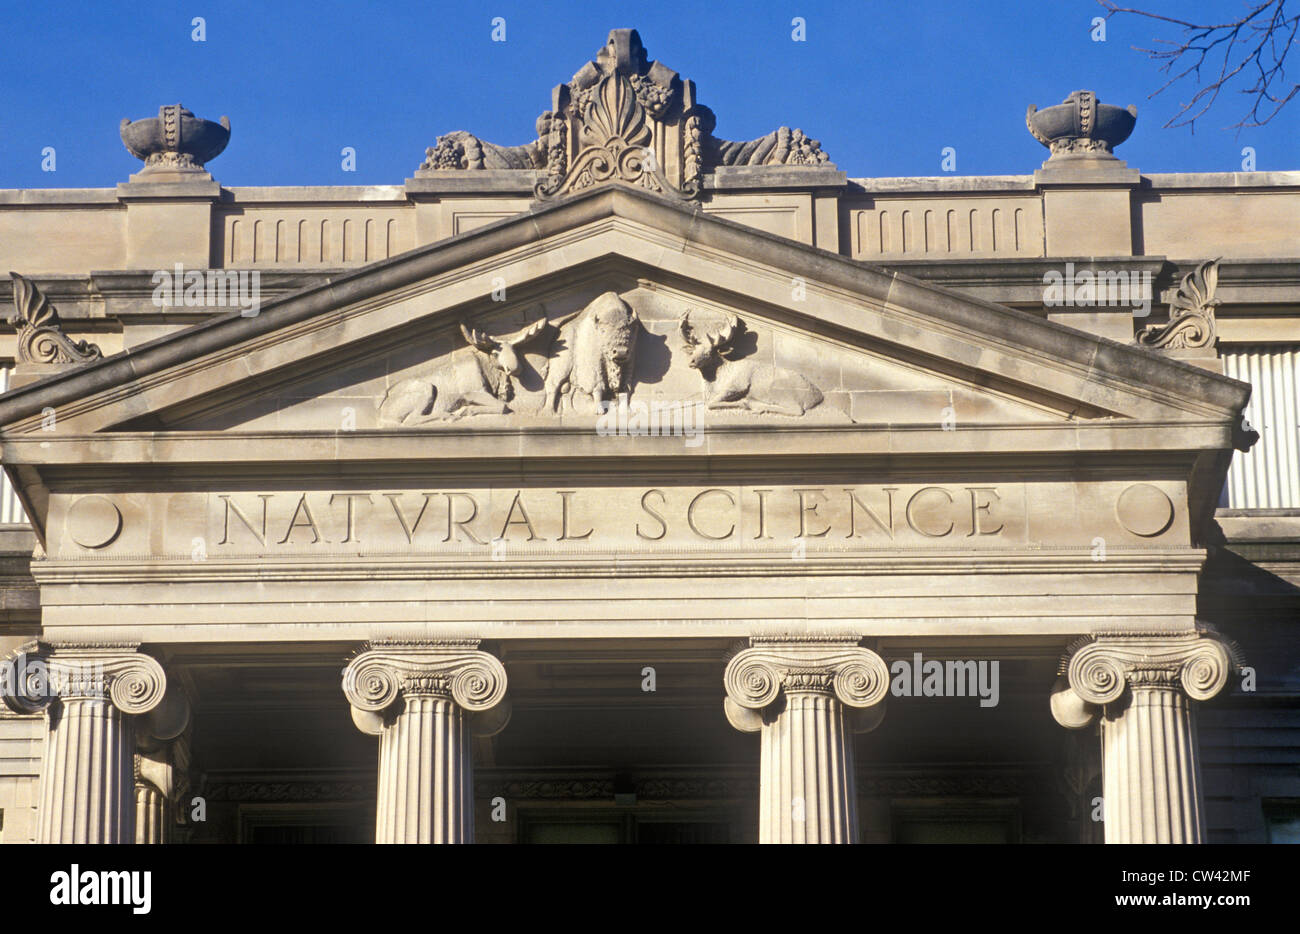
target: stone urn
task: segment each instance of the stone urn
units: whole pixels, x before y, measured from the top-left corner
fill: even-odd
[[[162,106],[157,117],[132,121],[124,118],[120,125],[120,136],[127,149],[136,157],[144,161],[146,172],[153,170],[202,170],[202,166],[224,150],[230,138],[230,124],[227,116],[222,116],[219,123],[199,118],[179,104]]]
[[[1051,160],[1061,156],[1080,156],[1096,158],[1114,158],[1113,149],[1128,138],[1135,127],[1137,112],[1136,107],[1131,105],[1126,109],[1117,106],[1101,104],[1093,91],[1080,90],[1070,94],[1063,103],[1040,110],[1030,104],[1026,116],[1026,123],[1030,133],[1051,152]]]

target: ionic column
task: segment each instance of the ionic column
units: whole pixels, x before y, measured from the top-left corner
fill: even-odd
[[[167,687],[163,667],[152,657],[139,653],[134,645],[58,646],[32,645],[10,660],[19,675],[5,697],[9,706],[30,712],[45,710],[47,732],[39,795],[37,842],[46,843],[128,843],[134,841],[135,797],[133,761],[138,718],[160,707]]]
[[[134,784],[135,798],[135,831],[134,842],[138,844],[162,844],[167,842],[169,820],[168,815],[168,800],[165,794],[150,782],[140,780],[138,776]]]
[[[1051,699],[1053,715],[1063,726],[1078,729],[1100,720],[1102,751],[1104,835],[1105,843],[1200,843],[1205,834],[1198,742],[1192,700],[1206,700],[1216,695],[1225,685],[1234,664],[1228,651],[1220,641],[1199,632],[1166,636],[1100,635],[1073,653]]]
[[[883,716],[883,703],[890,682],[887,666],[877,654],[846,639],[752,638],[749,646],[731,657],[724,674],[725,710],[731,725],[745,732],[760,732],[760,843],[853,843],[858,840],[852,734],[875,728]]]
[[[491,734],[505,727],[510,708],[503,702],[507,676],[499,659],[477,649],[477,641],[418,644],[377,643],[353,659],[344,670],[343,690],[352,706],[354,723],[365,733],[380,736],[376,843],[473,843],[472,735]]]
[[[188,788],[189,743],[188,732],[171,741],[163,741],[150,735],[137,736],[137,751],[134,758],[135,794],[136,805],[135,840],[136,844],[161,844],[173,842],[178,821],[178,799]]]

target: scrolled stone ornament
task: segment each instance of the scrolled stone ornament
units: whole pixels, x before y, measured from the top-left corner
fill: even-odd
[[[1069,683],[1083,701],[1096,705],[1104,705],[1118,700],[1123,694],[1127,685],[1125,671],[1120,661],[1109,652],[1105,645],[1094,643],[1080,649],[1070,660],[1068,670]]]
[[[1212,640],[1204,640],[1183,663],[1179,675],[1182,688],[1193,700],[1207,700],[1217,695],[1226,685],[1233,667],[1233,662],[1227,649],[1223,644]]]
[[[482,653],[482,659],[465,664],[457,671],[451,680],[451,693],[457,704],[468,711],[480,712],[494,707],[504,698],[507,680],[504,666],[493,656]]]
[[[1088,703],[1071,687],[1067,678],[1063,676],[1057,680],[1050,697],[1050,709],[1054,719],[1062,726],[1068,729],[1082,729],[1095,723],[1098,709]]]
[[[166,677],[161,665],[150,656],[138,655],[130,659],[106,664],[109,681],[109,695],[115,707],[127,714],[144,714],[154,709],[162,700],[166,691]]]
[[[362,656],[344,670],[343,691],[352,706],[360,710],[377,713],[393,705],[399,698],[402,687],[402,680],[399,672],[386,657],[378,656],[368,658]]]
[[[740,706],[751,709],[760,709],[777,700],[783,679],[774,666],[763,660],[742,653],[731,660],[724,673],[724,684],[728,697]]]
[[[70,364],[92,362],[103,357],[99,347],[84,340],[75,342],[63,332],[61,322],[55,309],[41,290],[28,279],[11,271],[15,312],[7,321],[16,331],[18,362],[26,364]]]
[[[856,659],[840,665],[835,671],[834,686],[836,696],[846,705],[856,708],[865,708],[879,704],[888,694],[890,679],[888,668],[881,657],[872,653],[868,658]]]

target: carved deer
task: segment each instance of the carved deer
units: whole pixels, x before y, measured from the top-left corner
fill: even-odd
[[[411,426],[439,420],[452,420],[475,414],[504,414],[510,411],[508,404],[513,396],[513,379],[521,370],[520,349],[548,329],[551,322],[543,318],[508,336],[493,337],[461,325],[461,333],[469,346],[453,352],[424,375],[403,380],[389,390],[379,409],[379,424],[387,426]]]
[[[698,334],[691,325],[688,311],[680,315],[679,324],[690,366],[700,371],[709,389],[707,405],[710,409],[741,408],[752,412],[799,416],[823,402],[822,392],[805,377],[791,370],[748,359],[735,359],[736,342],[746,327],[736,315],[729,315],[721,332]]]

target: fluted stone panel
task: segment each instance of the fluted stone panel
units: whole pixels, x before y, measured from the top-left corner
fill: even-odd
[[[135,783],[135,844],[162,844],[167,842],[167,799],[159,790],[146,783]]]

